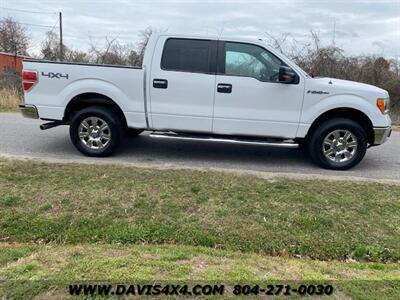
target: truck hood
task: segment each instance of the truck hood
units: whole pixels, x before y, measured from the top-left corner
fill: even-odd
[[[385,98],[389,96],[387,91],[378,87],[371,85],[358,82],[339,79],[331,78],[313,78],[309,79],[306,87],[306,93],[309,91],[324,92],[331,94],[352,94],[375,100],[377,98]]]

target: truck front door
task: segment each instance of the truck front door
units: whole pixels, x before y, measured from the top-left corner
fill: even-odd
[[[295,137],[299,122],[303,97],[304,79],[300,77],[298,84],[287,84],[279,83],[279,67],[286,64],[269,51],[259,45],[237,42],[228,42],[220,41],[218,47],[218,68],[217,72],[213,128],[213,132],[218,134],[239,135],[246,135],[291,138]]]

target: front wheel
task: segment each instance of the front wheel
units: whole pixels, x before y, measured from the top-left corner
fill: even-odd
[[[100,106],[91,106],[93,107],[88,107],[76,113],[71,121],[70,130],[70,138],[75,147],[82,153],[88,156],[101,157],[107,156],[113,153],[119,144],[122,138],[123,128],[117,114],[113,111]]]
[[[351,168],[358,164],[362,160],[366,153],[367,147],[367,136],[364,129],[356,122],[352,120],[343,118],[336,118],[324,122],[312,133],[309,140],[308,149],[312,160],[320,166],[324,168],[338,170],[346,170]]]
[[[142,129],[131,128],[127,128],[126,131],[126,135],[129,137],[135,137],[140,135],[144,130]]]

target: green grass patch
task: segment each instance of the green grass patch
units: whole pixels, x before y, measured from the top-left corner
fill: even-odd
[[[344,260],[350,258],[362,261],[388,262],[400,260],[400,186],[374,183],[280,180],[269,181],[250,176],[237,176],[230,174],[182,170],[156,170],[110,166],[51,164],[2,160],[0,166],[0,240],[19,242],[51,242],[72,244],[89,243],[129,244],[142,243],[202,246],[237,251],[286,256],[298,256],[324,260]],[[170,258],[171,262],[177,260],[179,256]]]
[[[5,195],[0,198],[0,205],[3,206],[13,206],[17,204],[19,200],[20,199],[16,196],[9,195]]]
[[[159,283],[184,282],[188,284],[207,283],[223,283],[229,286],[239,283],[257,284],[264,285],[271,282],[284,283],[296,286],[302,283],[331,283],[334,287],[333,298],[376,299],[376,298],[395,299],[400,289],[400,269],[397,264],[329,261],[329,262],[268,256],[199,247],[172,245],[35,245],[0,243],[0,260],[5,262],[9,257],[8,253],[24,253],[19,260],[12,259],[0,267],[0,277],[3,282],[0,286],[0,294],[13,299],[26,299],[27,294],[42,299],[64,299],[67,295],[67,285],[73,283],[122,283]]]
[[[9,263],[16,261],[21,258],[26,257],[32,254],[36,247],[32,246],[24,246],[12,247],[10,246],[6,247],[2,247],[0,246],[1,251],[0,254],[0,267],[2,267]]]

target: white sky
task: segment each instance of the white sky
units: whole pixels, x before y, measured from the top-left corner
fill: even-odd
[[[149,26],[166,29],[170,32],[179,33],[219,33],[224,27],[224,35],[243,35],[265,37],[265,32],[273,34],[290,33],[299,40],[304,39],[311,29],[319,32],[324,43],[331,43],[333,35],[333,24],[336,23],[335,43],[345,49],[346,53],[356,55],[373,54],[400,58],[400,0],[382,0],[378,1],[360,0],[314,0],[214,1],[188,1],[96,0],[0,0],[0,17],[11,16],[21,23],[46,25],[52,27],[57,24],[58,13],[42,14],[8,10],[6,8],[44,12],[63,12],[63,27],[65,44],[74,49],[88,50],[90,39],[101,46],[106,35],[117,37],[124,44],[134,44],[139,38],[139,31]],[[26,25],[32,40],[31,51],[36,51],[49,28]],[[58,32],[58,26],[53,29]]]

